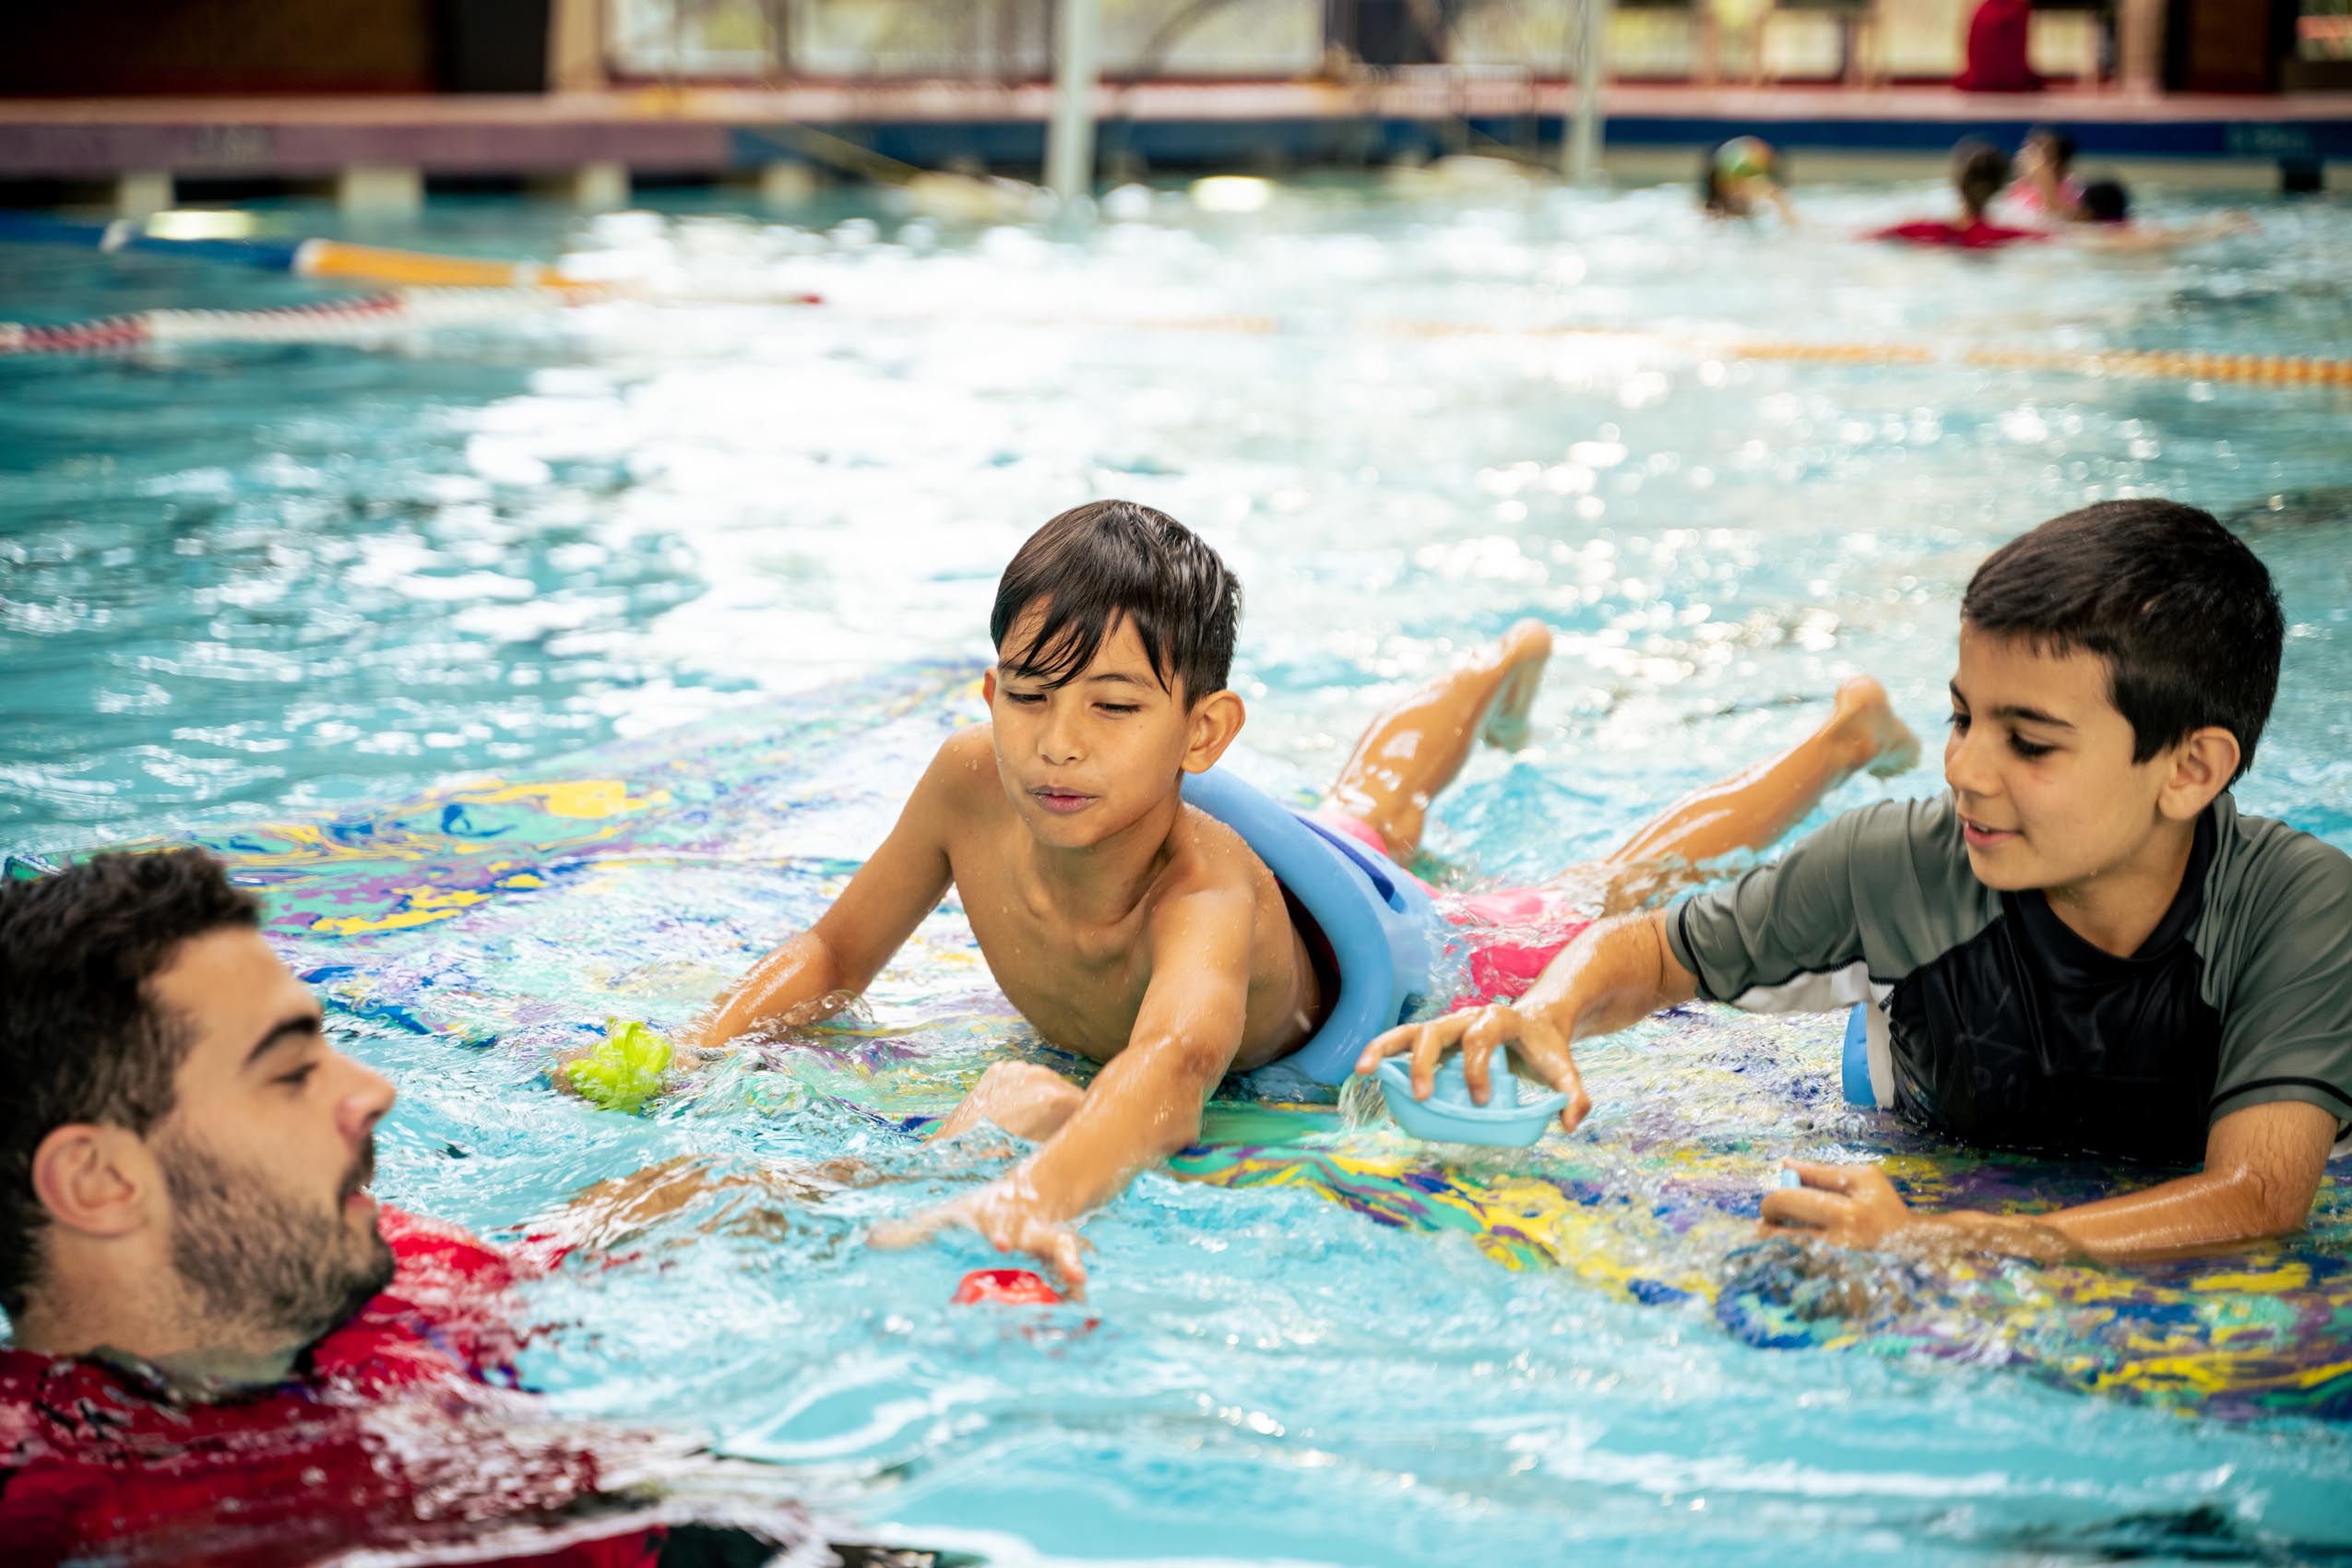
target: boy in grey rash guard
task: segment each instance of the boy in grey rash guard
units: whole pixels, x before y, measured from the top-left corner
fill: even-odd
[[[2322,841],[2271,820],[2240,816],[2225,792],[2197,819],[2188,872],[2154,932],[2126,957],[2105,951],[2069,927],[2039,889],[2000,893],[1972,874],[1953,797],[1884,802],[1850,813],[1723,894],[1689,899],[1670,915],[1667,937],[1676,961],[1698,979],[1697,995],[1754,1011],[1807,1010],[1868,1002],[1871,1075],[1877,1100],[1922,1123],[1975,1143],[2107,1154],[2186,1166],[2204,1157],[2210,1123],[2231,1111],[2278,1100],[2305,1101],[2345,1119],[2352,1108],[2352,861]]]
[[[1764,1222],[1851,1245],[1931,1244],[2035,1256],[2136,1257],[2215,1246],[2299,1229],[2352,1106],[2352,857],[2283,824],[2240,815],[2227,790],[2250,763],[2275,693],[2285,624],[2266,569],[2208,514],[2164,501],[2107,502],[2049,521],[1989,557],[1965,593],[1944,798],[1883,803],[1848,814],[1728,888],[1596,925],[1552,963],[1515,1006],[1476,1009],[1389,1032],[1366,1049],[1360,1068],[1408,1050],[1422,1094],[1443,1052],[1460,1045],[1474,1087],[1503,1044],[1571,1098],[1562,1122],[1572,1129],[1589,1109],[1570,1046],[1694,995],[1767,1011],[1871,1003],[1871,1075],[1882,1102],[1925,1124],[1975,1142],[2108,1154],[2203,1169],[2124,1195],[2036,1217],[1914,1213],[1873,1167],[1795,1165],[1805,1185],[1766,1197]]]

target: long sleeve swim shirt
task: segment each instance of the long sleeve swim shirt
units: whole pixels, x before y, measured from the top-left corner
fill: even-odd
[[[2352,1122],[2352,857],[2276,820],[2240,815],[2227,791],[2198,820],[2191,861],[2177,896],[2151,936],[2129,957],[2105,953],[2066,926],[2039,891],[1997,892],[1974,876],[1951,797],[1886,802],[1850,812],[1731,885],[1689,898],[1669,915],[1669,945],[1706,998],[1756,1011],[1798,1011],[1859,1002],[1872,1006],[1872,1079],[1890,1078],[1879,1100],[1920,1123],[1978,1144],[2101,1153],[2168,1164],[2200,1163],[2211,1123],[2239,1109],[2283,1099],[2309,1102]]]

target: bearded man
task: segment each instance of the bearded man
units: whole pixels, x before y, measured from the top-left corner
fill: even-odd
[[[261,937],[258,905],[208,855],[188,851],[98,857],[41,880],[0,885],[0,1292],[14,1340],[0,1355],[0,1534],[8,1562],[142,1561],[257,1565],[336,1560],[507,1562],[597,1568],[759,1563],[789,1549],[821,1547],[802,1510],[757,1485],[711,1513],[721,1467],[679,1437],[557,1421],[518,1385],[511,1289],[531,1267],[455,1229],[381,1207],[371,1193],[375,1129],[396,1099],[391,1083],[328,1044],[320,1006]],[[919,1562],[927,1557],[840,1546],[852,1562]],[[696,1475],[691,1509],[664,1484]]]

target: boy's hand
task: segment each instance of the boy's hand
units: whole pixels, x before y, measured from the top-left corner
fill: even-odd
[[[1776,1190],[1764,1195],[1760,1210],[1765,1229],[1784,1233],[1810,1233],[1842,1247],[1863,1249],[1879,1248],[1919,1228],[1927,1218],[1913,1213],[1887,1176],[1873,1165],[1816,1165],[1794,1160],[1783,1162],[1801,1179],[1803,1186]]]
[[[1457,1012],[1434,1020],[1403,1026],[1377,1037],[1360,1055],[1355,1069],[1359,1074],[1372,1074],[1386,1057],[1411,1052],[1411,1090],[1418,1099],[1431,1094],[1436,1069],[1444,1053],[1458,1045],[1463,1051],[1465,1076],[1476,1103],[1485,1104],[1491,1093],[1493,1052],[1499,1046],[1514,1051],[1523,1062],[1554,1089],[1569,1098],[1559,1117],[1563,1131],[1573,1132],[1592,1109],[1565,1034],[1539,1009],[1493,1004]]]
[[[1017,1170],[980,1189],[907,1220],[878,1223],[870,1233],[870,1244],[884,1249],[906,1248],[927,1242],[946,1228],[960,1226],[973,1229],[1001,1253],[1021,1253],[1044,1263],[1057,1274],[1063,1293],[1071,1301],[1083,1301],[1087,1276],[1082,1241],[1071,1223],[1042,1200],[1021,1170]]]

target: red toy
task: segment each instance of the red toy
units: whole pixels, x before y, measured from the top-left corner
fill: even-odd
[[[988,1302],[1020,1306],[1062,1304],[1064,1300],[1046,1280],[1030,1271],[1007,1268],[990,1268],[971,1271],[964,1277],[952,1299],[952,1304],[962,1305]]]

